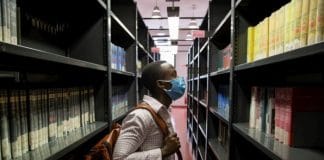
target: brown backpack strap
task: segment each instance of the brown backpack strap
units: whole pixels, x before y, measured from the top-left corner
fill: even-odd
[[[163,137],[166,137],[170,134],[167,124],[160,115],[155,112],[150,106],[150,105],[144,102],[140,103],[133,109],[144,109],[150,112],[154,120],[161,130],[163,134]],[[179,149],[176,153],[178,158],[178,160],[182,160],[182,155]]]
[[[144,109],[150,112],[154,120],[161,130],[163,134],[164,137],[167,137],[169,134],[170,133],[168,127],[166,123],[161,116],[154,111],[148,104],[143,102],[143,103],[138,104],[136,108],[137,109]]]

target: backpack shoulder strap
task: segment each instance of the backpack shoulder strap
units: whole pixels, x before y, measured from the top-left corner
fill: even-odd
[[[135,109],[144,109],[148,111],[149,111],[157,125],[158,125],[162,132],[164,137],[167,137],[169,135],[169,131],[168,127],[166,123],[161,116],[154,111],[147,103],[143,102],[139,104],[138,104]]]

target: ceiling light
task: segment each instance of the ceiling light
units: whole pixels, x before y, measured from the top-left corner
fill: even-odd
[[[156,1],[156,3],[153,9],[152,18],[161,18],[161,15],[159,7],[157,5],[157,0]]]
[[[189,28],[194,29],[198,28],[198,25],[195,19],[194,18],[195,16],[194,15],[194,11],[196,7],[193,3],[192,7],[193,11],[193,16],[191,17],[193,17],[190,21],[189,26]]]
[[[156,34],[159,36],[164,36],[165,34],[165,32],[163,32],[163,27],[161,26],[159,27],[160,31]]]
[[[198,28],[198,27],[197,23],[195,19],[191,19],[189,24],[189,28],[194,29]]]
[[[191,33],[189,31],[186,36],[186,40],[192,40],[193,38]]]
[[[169,28],[170,38],[174,40],[174,39],[178,39],[179,35],[179,9],[181,8],[177,7],[171,6],[173,7],[167,7],[168,18],[168,22]]]

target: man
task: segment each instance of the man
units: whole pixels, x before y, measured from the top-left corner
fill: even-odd
[[[164,119],[168,126],[170,133],[170,135],[164,139],[161,130],[155,122],[151,114],[147,110],[141,109],[137,109],[128,114],[123,121],[122,125],[122,129],[114,148],[113,156],[113,160],[175,160],[175,153],[180,147],[179,139],[174,130],[171,120],[171,116],[168,109],[173,100],[180,98],[184,94],[185,88],[184,78],[177,78],[177,73],[172,65],[163,61],[157,61],[147,65],[143,68],[142,77],[143,84],[150,92],[151,96],[145,95],[142,100],[147,103],[152,109]]]

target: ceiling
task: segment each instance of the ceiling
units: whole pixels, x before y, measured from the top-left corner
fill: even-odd
[[[206,14],[209,0],[181,0],[174,2],[174,6],[180,6],[180,11],[179,15],[180,19],[179,24],[179,30],[178,47],[170,47],[171,49],[177,48],[176,51],[170,51],[174,54],[179,53],[186,53],[189,51],[192,41],[185,40],[187,35],[189,31],[188,28],[190,21],[190,17],[195,17],[199,27],[203,18]],[[168,19],[151,19],[153,9],[155,5],[156,0],[134,0],[138,2],[137,3],[138,8],[141,15],[144,19],[145,24],[148,28],[151,35],[155,40],[155,44],[159,47],[159,45],[170,45],[170,41],[164,41],[168,39],[169,32],[168,28]],[[172,6],[172,2],[168,2],[165,0],[157,0],[157,1],[157,5],[160,10],[162,18],[167,18],[167,7]],[[156,37],[161,32],[165,33],[165,35],[161,37],[162,36]],[[159,30],[161,25],[164,30]],[[193,10],[193,5],[195,5],[195,10]],[[163,50],[165,50],[165,46],[164,48]]]

